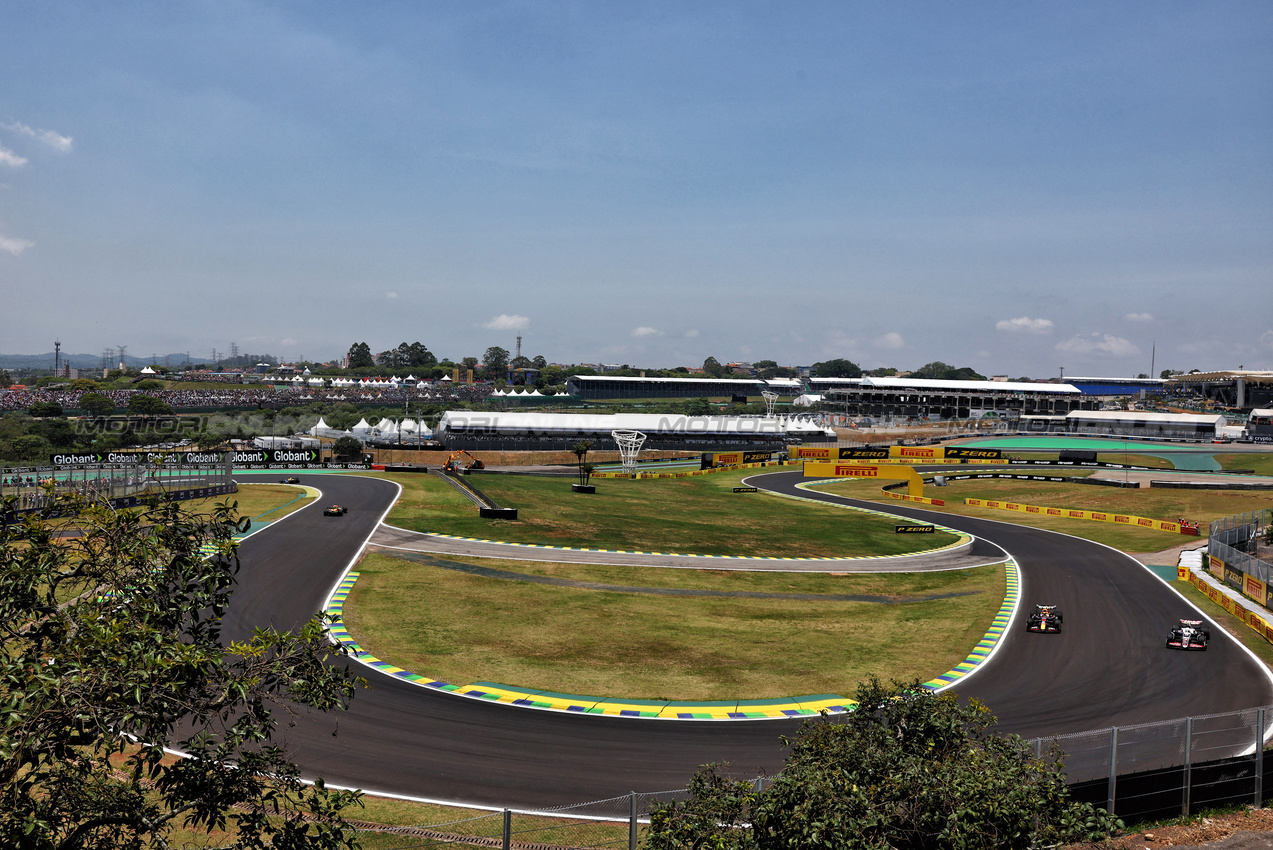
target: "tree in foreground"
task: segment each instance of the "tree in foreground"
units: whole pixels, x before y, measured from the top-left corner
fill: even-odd
[[[317,617],[293,634],[263,628],[241,641],[222,643],[221,623],[238,568],[233,535],[247,527],[226,504],[207,515],[194,514],[176,503],[156,503],[140,509],[115,511],[62,500],[52,510],[79,510],[75,519],[54,519],[52,512],[0,527],[0,625],[6,650],[0,654],[0,846],[19,848],[97,848],[168,847],[176,831],[205,835],[199,844],[214,847],[224,832],[227,847],[347,847],[355,841],[339,812],[359,795],[301,783],[298,769],[274,740],[278,712],[344,709],[358,682],[345,668],[324,663],[337,649],[327,640]],[[187,758],[166,757],[165,748],[182,751]]]
[[[856,709],[847,715],[808,722],[793,742],[784,770],[758,793],[749,781],[731,781],[713,765],[704,766],[691,782],[689,802],[659,805],[652,814],[649,849],[710,848],[724,850],[795,848],[1022,848],[1102,838],[1121,829],[1121,822],[1088,804],[1071,802],[1055,752],[1039,760],[1022,738],[992,733],[995,720],[980,702],[960,703],[955,696],[930,692],[918,682],[888,688],[873,679],[858,686]]]

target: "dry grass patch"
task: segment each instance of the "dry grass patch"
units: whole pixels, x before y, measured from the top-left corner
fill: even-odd
[[[360,565],[361,577],[346,604],[346,624],[357,641],[372,654],[412,671],[460,684],[487,681],[553,691],[632,699],[723,700],[849,692],[868,673],[901,679],[930,678],[955,666],[982,637],[1000,606],[1006,589],[1003,565],[951,573],[854,576],[743,573],[687,575],[687,570],[553,566],[555,576],[641,587],[664,587],[758,593],[799,592],[822,596],[814,599],[729,598],[584,589],[473,575],[374,553]],[[897,604],[832,599],[831,593],[884,593],[906,598],[952,593],[967,595]],[[509,568],[516,571],[546,570],[545,565],[517,562]]]

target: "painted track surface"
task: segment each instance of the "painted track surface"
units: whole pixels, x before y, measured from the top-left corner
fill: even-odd
[[[799,722],[780,720],[717,722],[638,721],[511,708],[438,694],[361,668],[373,688],[359,692],[347,713],[300,717],[280,730],[308,776],[323,776],[329,783],[409,796],[499,806],[546,807],[644,790],[682,788],[699,764],[729,761],[740,776],[779,769],[783,756],[778,737],[795,733]],[[940,521],[998,542],[1019,560],[1023,573],[1023,600],[1060,604],[1066,612],[1066,632],[1058,636],[1024,635],[1018,624],[996,658],[958,690],[987,702],[1000,718],[1002,727],[1028,736],[1078,731],[1273,703],[1273,690],[1253,659],[1225,637],[1214,640],[1208,653],[1172,653],[1161,649],[1166,625],[1190,611],[1183,601],[1132,559],[1095,544],[1032,529],[941,514]],[[303,482],[323,489],[323,499],[242,543],[240,581],[225,620],[227,638],[243,637],[254,626],[295,627],[315,613],[398,492],[390,481],[347,475],[304,475]],[[776,473],[753,478],[758,486],[794,494],[800,473]],[[322,517],[322,504],[335,501],[351,507],[345,517]],[[889,506],[895,513],[925,519],[925,511]]]

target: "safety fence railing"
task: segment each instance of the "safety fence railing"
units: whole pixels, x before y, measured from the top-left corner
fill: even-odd
[[[1264,744],[1273,714],[1267,706],[1235,712],[1183,718],[1031,740],[1037,756],[1061,759],[1074,797],[1102,807],[1127,821],[1153,820],[1191,814],[1207,808],[1246,803],[1259,806],[1273,795],[1273,759],[1265,758]]]
[[[541,848],[636,848],[643,842],[651,809],[656,802],[683,801],[689,797],[687,788],[649,793],[635,792],[617,797],[537,811],[505,809],[501,811],[476,811],[437,806],[425,806],[423,820],[410,826],[374,826],[355,823],[361,845],[366,850],[414,850],[418,848],[453,846],[500,848],[504,850],[537,850]]]
[[[1269,561],[1273,553],[1273,541],[1268,540],[1273,526],[1273,509],[1262,509],[1222,518],[1211,523],[1209,529],[1208,554],[1222,561],[1227,567],[1253,577],[1266,584],[1273,583],[1273,564]]]

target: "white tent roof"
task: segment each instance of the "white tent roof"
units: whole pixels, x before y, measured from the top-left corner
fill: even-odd
[[[825,435],[833,432],[806,420],[796,419],[779,420],[740,416],[693,416],[666,414],[578,414],[538,412],[499,412],[445,411],[440,421],[438,432],[445,435],[449,432],[463,433],[552,434],[598,433],[607,434],[613,430],[635,430],[650,434],[696,435],[700,434],[753,435],[773,434],[804,435]]]
[[[823,400],[823,396],[815,394],[803,394],[793,399],[792,404],[799,406],[810,406],[814,404],[819,403]]]
[[[363,418],[351,429],[354,433],[361,434],[369,434],[372,430],[372,426]]]

